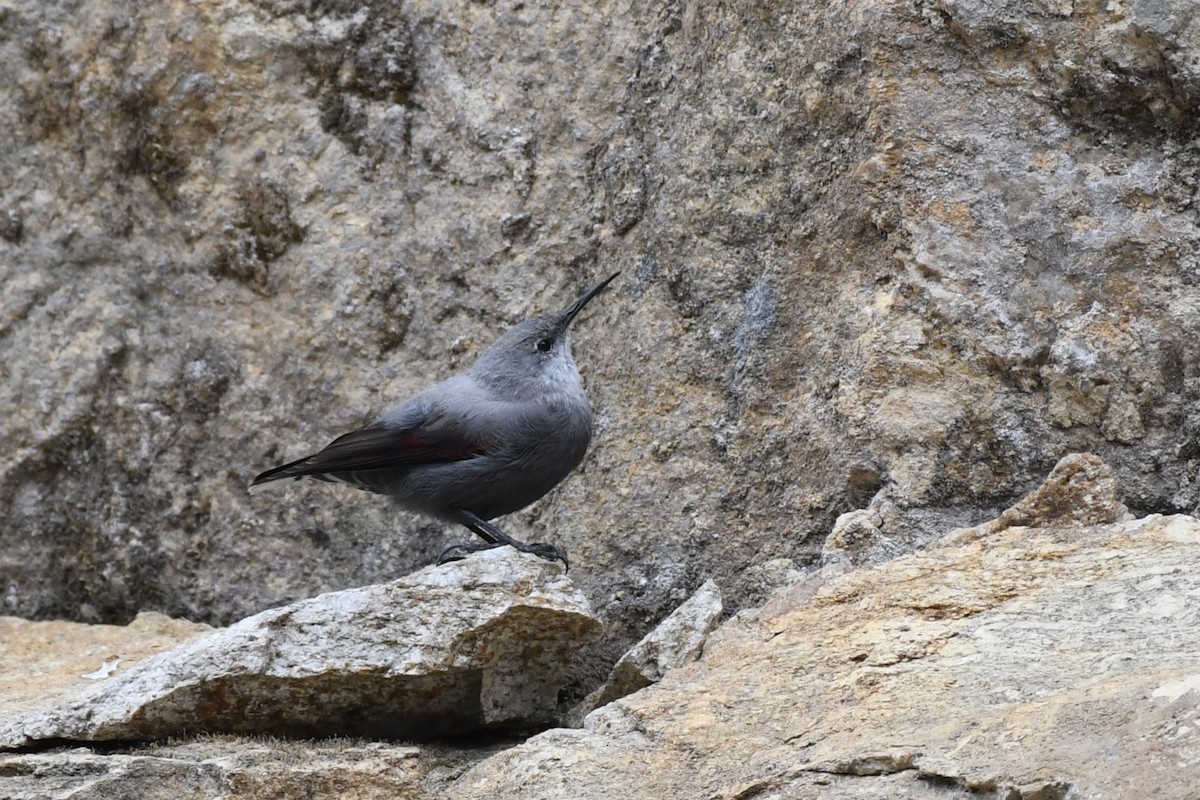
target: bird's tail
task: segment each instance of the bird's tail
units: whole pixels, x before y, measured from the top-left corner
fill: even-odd
[[[267,486],[274,482],[290,478],[298,480],[306,475],[312,474],[311,470],[307,469],[312,456],[307,457],[268,470],[256,476],[252,481],[249,487],[250,494],[255,494],[263,490]]]

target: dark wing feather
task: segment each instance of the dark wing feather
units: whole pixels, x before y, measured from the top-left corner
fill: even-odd
[[[415,424],[400,426],[384,423],[374,423],[339,437],[318,453],[262,473],[253,480],[251,488],[275,480],[308,476],[319,477],[336,473],[376,470],[464,460],[486,453],[486,443],[465,439],[449,424],[444,415],[433,413]]]

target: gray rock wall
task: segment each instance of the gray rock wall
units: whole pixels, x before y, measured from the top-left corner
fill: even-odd
[[[1138,512],[1197,509],[1200,226],[1196,211],[1200,25],[1189,2],[958,2],[813,4],[316,2],[13,2],[0,9],[0,372],[0,613],[118,622],[145,608],[221,624],[286,600],[389,579],[431,561],[444,546],[468,535],[395,512],[384,500],[320,485],[251,498],[244,487],[255,472],[318,447],[405,395],[466,365],[510,322],[565,302],[608,270],[625,273],[579,325],[574,347],[597,411],[597,435],[584,467],[548,499],[504,522],[517,537],[555,540],[571,552],[574,576],[611,629],[613,657],[712,576],[732,609],[763,598],[778,558],[811,564],[837,515],[882,496],[897,509],[883,533],[910,547],[948,526],[974,524],[1031,488],[1065,452],[1094,451],[1115,467],[1126,504]]]

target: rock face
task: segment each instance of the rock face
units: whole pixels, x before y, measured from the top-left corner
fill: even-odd
[[[941,547],[832,578],[815,593],[783,591],[762,609],[744,613],[711,635],[700,660],[667,674],[660,683],[593,712],[582,730],[551,730],[480,763],[452,785],[451,798],[642,798],[687,797],[953,798],[982,796],[1012,798],[1134,797],[1151,786],[1156,797],[1194,799],[1200,771],[1200,519],[1158,516],[1110,525],[1046,528],[1011,527],[979,540]]]
[[[940,545],[964,543],[993,535],[1011,527],[1053,527],[1071,525],[1094,525],[1114,522],[1129,514],[1118,500],[1117,484],[1112,469],[1094,454],[1077,453],[1066,456],[1055,466],[1042,485],[994,519],[975,527],[953,531],[939,541]]]
[[[618,655],[711,577],[733,610],[762,599],[756,566],[783,559],[812,566],[835,519],[880,497],[881,554],[987,519],[1035,486],[1063,453],[1090,450],[1112,465],[1134,513],[1194,511],[1200,502],[1200,258],[1197,29],[1193,0],[1076,3],[1011,0],[853,0],[835,4],[691,3],[224,0],[202,3],[9,0],[0,9],[0,468],[0,611],[25,617],[117,622],[148,609],[218,625],[318,592],[386,581],[427,563],[458,536],[342,487],[295,487],[283,498],[249,498],[244,487],[255,471],[323,445],[395,401],[467,364],[511,321],[564,303],[612,269],[625,274],[577,327],[575,349],[597,411],[596,441],[583,467],[545,502],[504,522],[519,538],[556,541],[571,553],[575,577],[611,631],[591,666],[598,682]]]
[[[48,741],[157,741],[202,732],[290,736],[368,735],[412,739],[543,725],[555,714],[558,692],[572,653],[599,631],[585,600],[555,565],[499,548],[442,567],[432,567],[392,583],[333,593],[262,613],[121,669],[117,664],[112,675],[78,675],[39,697],[39,707],[8,707],[0,719],[0,748],[30,747]]]
[[[1118,487],[1112,468],[1095,455],[1088,453],[1073,453],[1062,458],[1039,487],[995,518],[975,527],[956,530],[937,540],[940,545],[962,543],[990,535],[1014,526],[1046,527],[1071,524],[1101,524],[1115,522],[1129,512],[1118,500]],[[894,536],[899,512],[894,503],[884,497],[877,497],[868,507],[841,515],[826,538],[822,554],[822,566],[827,575],[832,570],[844,571],[854,566],[883,563],[905,552],[930,543],[928,536],[915,540]]]
[[[700,660],[593,714],[584,731],[550,733],[479,766],[453,786],[458,794],[744,797],[814,793],[920,797],[956,791],[1034,798],[1195,792],[1195,521],[1172,515],[1200,510],[1200,61],[1200,22],[1192,0],[1071,3],[1054,0],[849,0],[839,3],[611,3],[283,0],[177,2],[5,0],[0,22],[0,612],[30,618],[125,623],[146,610],[219,626],[301,598],[394,580],[468,534],[416,519],[345,487],[303,486],[252,499],[244,488],[256,471],[320,446],[407,395],[464,367],[517,318],[562,305],[611,270],[624,274],[573,333],[596,416],[595,443],[580,470],[544,501],[501,522],[518,538],[561,544],[606,636],[576,663],[572,697],[600,684],[619,655],[712,578],[730,611],[754,607],[789,570],[827,566],[727,627]],[[73,699],[12,738],[138,734],[144,719],[190,718],[199,699],[183,689],[87,721]],[[288,720],[320,686],[306,673],[259,686]],[[139,668],[87,652],[80,682],[114,686]],[[272,661],[244,640],[230,644],[234,676],[268,673]],[[371,692],[393,668],[363,628]],[[398,733],[362,695],[367,728]],[[488,721],[482,671],[467,712]],[[196,775],[232,775],[195,753]],[[1027,494],[1059,462],[1057,488]],[[633,764],[618,782],[599,775],[606,764]],[[1101,462],[1059,463],[1064,453],[1094,452]],[[22,775],[50,766],[7,760]],[[904,555],[957,528],[938,548]]]

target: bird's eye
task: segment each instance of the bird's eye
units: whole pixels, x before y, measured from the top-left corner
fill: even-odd
[[[545,353],[550,351],[554,345],[555,341],[553,337],[546,337],[538,340],[535,346],[537,351]]]

